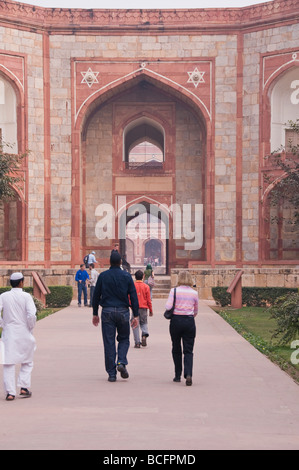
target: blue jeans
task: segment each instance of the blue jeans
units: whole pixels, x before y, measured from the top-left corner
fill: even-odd
[[[90,286],[90,304],[89,304],[92,308],[93,293],[94,295],[95,286]]]
[[[116,377],[116,364],[119,363],[126,365],[128,364],[127,355],[130,344],[130,334],[129,309],[121,307],[102,308],[101,318],[102,326],[102,333],[104,346],[105,364],[106,371],[110,377]],[[116,349],[116,340],[118,342],[118,346]],[[115,360],[117,355],[117,361]]]
[[[78,304],[81,305],[81,301],[82,291],[84,295],[84,305],[87,305],[87,288],[85,282],[78,282]]]

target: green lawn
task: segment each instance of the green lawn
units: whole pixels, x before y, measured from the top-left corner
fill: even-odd
[[[294,353],[296,350],[291,348],[291,343],[286,345],[278,345],[279,338],[272,338],[273,334],[276,328],[276,321],[270,318],[269,312],[265,308],[259,307],[244,307],[240,309],[234,309],[219,307],[214,307],[214,310],[218,313],[247,340],[255,347],[264,354],[271,360],[279,365],[284,370],[293,377],[295,381],[299,383],[299,364],[292,364],[291,359],[292,353],[294,359]],[[299,354],[295,357],[299,359]]]

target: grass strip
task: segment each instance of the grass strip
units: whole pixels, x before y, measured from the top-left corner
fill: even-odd
[[[278,344],[278,339],[275,343],[272,337],[276,324],[275,320],[270,319],[266,309],[258,307],[244,307],[240,309],[226,309],[214,307],[214,310],[244,338],[253,346],[263,354],[270,360],[291,376],[295,382],[299,384],[299,365],[293,364],[291,361],[293,350],[290,345],[282,345]]]

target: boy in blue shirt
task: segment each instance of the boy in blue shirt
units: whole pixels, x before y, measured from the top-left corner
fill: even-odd
[[[78,306],[81,307],[81,301],[82,291],[84,295],[84,306],[88,306],[87,297],[87,287],[86,283],[87,283],[89,279],[89,275],[87,271],[85,269],[85,265],[81,263],[80,268],[77,272],[75,278],[76,283],[77,281],[78,289]]]

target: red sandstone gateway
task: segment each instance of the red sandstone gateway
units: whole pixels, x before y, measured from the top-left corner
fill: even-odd
[[[299,73],[298,0],[268,2],[244,8],[161,10],[90,10],[35,7],[12,1],[0,2],[0,124],[2,143],[11,143],[13,152],[31,151],[22,168],[24,182],[13,201],[1,203],[0,256],[4,277],[8,268],[44,270],[44,276],[57,276],[57,283],[71,283],[74,271],[86,253],[94,249],[100,268],[106,268],[113,242],[119,242],[121,251],[133,269],[142,267],[152,260],[156,274],[175,275],[178,269],[189,268],[193,270],[201,297],[209,298],[212,285],[229,285],[238,269],[243,268],[243,285],[278,285],[295,286],[298,274],[299,236],[284,221],[290,210],[283,205],[275,209],[270,207],[271,192],[283,175],[266,156],[290,139],[290,131],[285,124],[299,117]],[[197,206],[202,207],[202,244],[191,247],[199,225],[195,216]],[[105,225],[105,210],[113,207],[114,221]],[[188,220],[174,215],[173,207],[178,207],[178,215],[190,212]],[[107,236],[99,238],[96,227],[106,231]],[[282,215],[278,224],[270,224],[277,214]],[[266,184],[264,174],[271,175]]]

